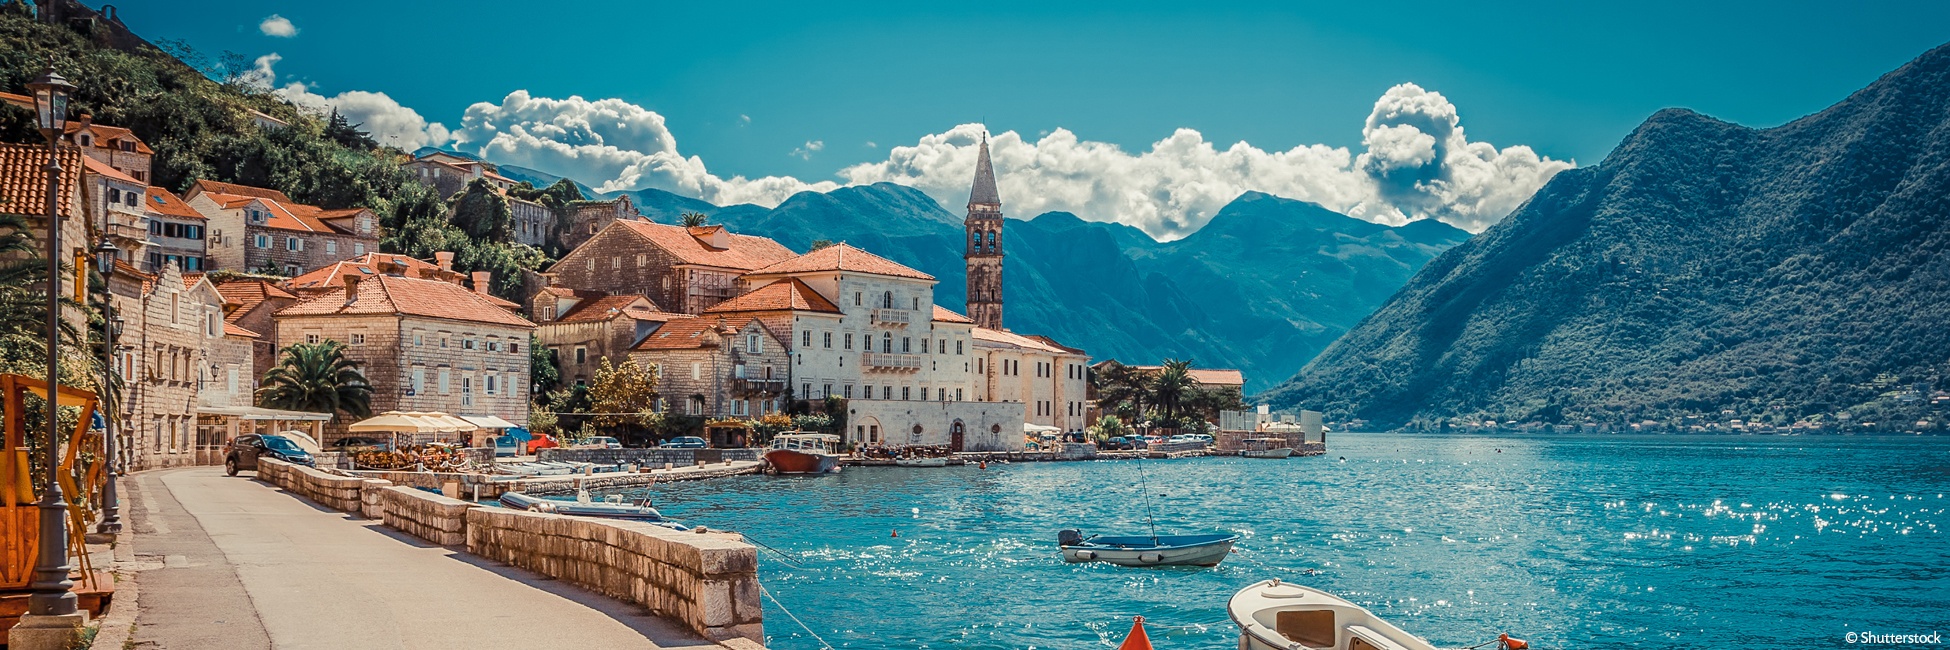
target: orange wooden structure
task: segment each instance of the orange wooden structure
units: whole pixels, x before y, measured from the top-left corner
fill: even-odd
[[[18,374],[0,374],[0,409],[4,409],[4,447],[0,447],[0,526],[0,591],[22,589],[29,584],[38,553],[39,515],[34,489],[36,469],[30,458],[25,429],[24,396],[28,391],[46,399],[47,382]],[[59,405],[81,407],[77,428],[64,448],[55,448],[61,459],[57,475],[68,498],[70,546],[81,559],[83,581],[94,581],[85,550],[84,534],[93,515],[89,507],[105,477],[105,460],[100,436],[92,434],[89,427],[98,403],[96,393],[63,385],[59,389]],[[75,469],[83,449],[92,453],[84,475],[77,476]]]

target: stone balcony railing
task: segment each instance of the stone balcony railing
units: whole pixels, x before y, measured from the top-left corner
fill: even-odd
[[[863,367],[869,370],[896,371],[917,371],[923,368],[925,361],[923,355],[895,353],[866,352],[861,354]]]
[[[786,379],[767,379],[745,378],[734,378],[732,387],[734,392],[740,394],[776,394],[783,393],[786,388]]]
[[[871,323],[875,325],[894,327],[905,327],[913,321],[913,312],[908,310],[884,308],[874,308],[870,315]]]

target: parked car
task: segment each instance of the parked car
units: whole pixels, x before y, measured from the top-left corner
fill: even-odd
[[[584,448],[603,449],[619,449],[623,448],[622,444],[615,438],[607,436],[592,436],[579,446]]]
[[[678,436],[670,439],[661,444],[660,447],[671,449],[701,449],[708,448],[708,444],[703,438],[696,436]]]
[[[1121,436],[1108,438],[1105,443],[1105,448],[1112,450],[1130,450],[1138,448],[1132,438],[1128,438]]]
[[[538,434],[527,443],[526,452],[529,455],[535,455],[540,450],[546,448],[553,448],[561,446],[552,435]]]
[[[493,443],[493,453],[495,457],[514,456],[519,454],[521,446],[519,439],[511,435],[502,435],[494,438]]]
[[[376,448],[382,450],[390,449],[391,441],[386,439],[358,436],[339,438],[334,444],[337,448],[344,449],[364,447]]]
[[[258,458],[266,457],[301,465],[315,466],[316,460],[314,456],[283,436],[264,434],[247,434],[233,439],[226,445],[225,466],[227,475],[236,476],[241,470],[258,471]]]

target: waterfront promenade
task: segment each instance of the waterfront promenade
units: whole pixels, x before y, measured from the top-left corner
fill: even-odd
[[[715,648],[720,647],[638,607],[450,548],[433,545],[378,524],[326,509],[247,477],[224,477],[220,468],[200,467],[130,475],[124,511],[130,514],[134,533],[125,538],[134,549],[126,568],[137,568],[139,596],[133,647],[173,649],[206,648],[370,648],[377,649],[460,648]]]

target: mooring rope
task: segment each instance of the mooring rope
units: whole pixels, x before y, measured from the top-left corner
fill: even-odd
[[[819,642],[824,650],[834,650],[834,648],[809,627],[805,624],[788,609],[772,594],[761,584],[761,592],[775,604],[778,608],[816,640]]]

